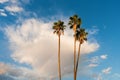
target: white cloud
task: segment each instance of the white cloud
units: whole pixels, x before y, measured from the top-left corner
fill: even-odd
[[[88,31],[88,32],[90,35],[97,34],[99,30],[100,29],[94,28],[89,30]]]
[[[102,73],[107,74],[109,74],[110,73],[112,68],[110,67],[107,68],[102,70]]]
[[[0,9],[0,15],[3,16],[7,16],[7,14],[6,14],[4,9]]]
[[[102,78],[102,74],[98,73],[100,74],[94,74],[96,73],[92,74],[92,76],[94,79],[95,80],[104,80]]]
[[[12,3],[18,4],[19,2],[19,0],[10,0],[11,4]]]
[[[91,42],[87,41],[89,42],[84,42],[84,43],[81,48],[81,52],[85,54],[88,54],[93,52],[99,48],[99,44],[96,42],[92,42],[95,44],[91,44]],[[87,50],[86,48],[87,46]]]
[[[99,76],[98,75],[97,80],[102,80],[102,78],[103,77]]]
[[[101,55],[100,58],[103,59],[107,59],[107,55]]]
[[[15,5],[10,5],[12,6],[7,6],[4,8],[8,11],[13,12],[19,12],[23,11],[23,8],[19,6]]]
[[[92,63],[98,63],[99,61],[99,57],[97,56],[95,56],[91,58],[90,61]]]
[[[24,3],[28,3],[26,4],[30,3],[30,0],[20,0]]]
[[[4,9],[0,9],[0,12],[4,12]]]
[[[4,3],[10,1],[8,0],[0,0],[0,3]]]
[[[91,59],[89,59],[88,63],[89,61],[88,67],[93,68],[99,66],[99,62],[100,60],[98,56],[96,56],[92,57]]]
[[[44,77],[42,76],[38,73],[36,73],[36,71],[23,67],[18,66],[20,67],[10,64],[1,63],[0,61],[0,75],[6,75],[6,77],[10,77],[14,79],[11,80],[15,79],[13,80],[47,80],[42,78]],[[1,79],[1,78],[0,77],[0,79]]]
[[[22,7],[23,3],[19,0],[0,0],[0,3],[6,4],[2,7],[3,9],[2,10],[4,10],[4,11],[2,11],[3,13],[4,12],[3,14],[2,12],[1,15],[5,16],[7,16],[7,14],[5,15],[5,12],[6,11],[7,12],[11,14],[9,15],[14,15],[15,13],[19,13],[23,11],[24,11],[23,6]],[[0,11],[1,13],[1,9],[0,10]],[[6,2],[8,3],[5,3]]]
[[[5,73],[7,70],[9,68],[4,65],[6,64],[0,63],[0,75]]]
[[[3,16],[7,16],[7,14],[2,12],[0,12],[0,15]]]
[[[89,67],[93,67],[91,68],[96,67],[98,66],[98,64],[94,64],[92,63],[87,66]]]
[[[99,66],[99,65],[101,61],[102,60],[103,60],[107,59],[107,55],[102,55],[98,56],[95,56],[88,60],[90,61],[88,61],[89,63],[88,67],[92,67],[90,68],[95,67]]]
[[[114,73],[108,74],[108,72],[105,76],[105,73],[101,72],[103,73],[93,74],[92,73],[92,78],[93,76],[94,80],[119,80],[120,78],[120,74],[118,73]]]
[[[57,42],[58,38],[57,35],[53,34],[52,25],[53,25],[53,21],[47,22],[41,21],[43,20],[33,19],[29,19],[22,22],[22,25],[14,26],[9,26],[4,30],[6,30],[6,34],[8,38],[10,43],[10,47],[13,51],[14,53],[11,55],[14,60],[20,63],[23,63],[30,64],[33,69],[37,73],[38,73],[42,76],[48,76],[52,78],[56,77],[57,75]],[[74,70],[70,70],[73,68],[73,44],[74,40],[72,36],[74,35],[69,35],[69,31],[65,30],[68,32],[65,32],[64,36],[61,36],[61,58],[62,70],[62,74],[67,75],[65,74],[70,73]],[[81,53],[84,54],[88,54],[95,51],[99,48],[99,44],[95,42],[92,42],[92,43],[88,41],[83,44],[82,47]]]

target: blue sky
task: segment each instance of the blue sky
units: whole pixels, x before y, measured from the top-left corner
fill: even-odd
[[[62,19],[66,24],[69,18],[69,17],[75,14],[77,14],[81,17],[82,21],[82,23],[81,27],[84,27],[89,32],[88,41],[85,45],[86,49],[83,46],[83,52],[82,50],[83,55],[81,60],[80,67],[81,68],[83,72],[79,69],[80,74],[79,72],[78,80],[80,79],[85,80],[119,80],[120,78],[120,72],[119,55],[120,57],[119,50],[119,43],[120,37],[118,33],[120,29],[119,27],[120,25],[119,23],[120,19],[120,4],[119,6],[120,1],[118,0],[68,0],[70,1],[64,0],[25,0],[27,1],[21,0],[0,0],[0,80],[3,76],[5,78],[2,80],[7,80],[5,79],[9,78],[9,80],[19,80],[15,78],[17,77],[20,80],[29,80],[29,76],[33,75],[32,76],[34,80],[45,78],[45,80],[56,79],[56,75],[57,73],[51,65],[55,65],[57,63],[55,62],[51,63],[57,58],[55,58],[55,54],[48,54],[47,50],[45,48],[46,48],[52,53],[52,50],[57,49],[54,45],[58,45],[52,42],[57,39],[56,35],[52,38],[54,39],[48,38],[52,36],[50,27],[52,27],[52,23],[57,20]],[[63,76],[63,80],[73,80],[72,74],[71,71],[68,66],[66,67],[66,63],[70,63],[68,65],[71,66],[69,59],[72,58],[72,54],[70,54],[70,57],[67,57],[67,54],[73,52],[70,52],[72,48],[70,47],[66,50],[63,49],[63,53],[68,53],[66,54],[61,56],[66,56],[67,59],[65,59],[66,61],[62,66],[66,71],[63,70],[63,74],[66,74]],[[72,39],[72,33],[68,30],[66,30],[66,34],[63,38],[66,42],[62,44],[66,47],[68,47],[68,45],[72,45],[71,40],[67,41],[67,39]],[[47,66],[52,69],[47,71],[46,67]],[[51,47],[47,45],[53,45],[53,49],[50,49]],[[19,70],[25,74],[20,74],[20,72],[16,72]],[[44,40],[42,36],[46,36]],[[53,69],[53,73],[49,72]],[[70,74],[66,73],[67,71],[71,73]],[[55,69],[57,69],[57,65],[55,66]],[[47,38],[50,42],[46,41]],[[36,72],[40,70],[40,73]],[[44,53],[43,50],[46,50]],[[50,36],[48,34],[49,32]],[[70,34],[71,36],[68,35]],[[39,47],[40,49],[37,48]],[[43,57],[46,56],[48,57]],[[16,74],[18,75],[13,75]]]

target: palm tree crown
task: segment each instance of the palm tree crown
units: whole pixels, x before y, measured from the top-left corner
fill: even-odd
[[[61,80],[61,62],[60,59],[61,61],[60,56],[60,38],[61,34],[64,34],[64,30],[66,26],[64,24],[64,22],[63,22],[59,20],[59,21],[54,23],[53,27],[54,31],[53,33],[56,33],[58,36],[58,72],[59,80]]]
[[[80,41],[80,45],[81,44],[85,41],[87,41],[87,37],[88,33],[84,31],[86,30],[84,28],[80,28],[82,29],[78,29],[76,32],[76,35],[75,36],[78,41]]]
[[[64,30],[66,26],[65,27],[64,22],[59,20],[59,21],[54,23],[53,27],[54,31],[53,33],[56,33],[58,35],[64,34]]]
[[[78,53],[76,66],[76,76],[77,78],[78,65],[79,64],[80,52],[81,44],[83,44],[85,40],[86,41],[87,41],[87,37],[88,33],[84,31],[86,30],[82,28],[80,29],[78,29],[75,34],[74,36],[75,36],[77,41],[79,41],[79,44]]]
[[[69,18],[69,22],[68,25],[70,25],[70,29],[73,29],[74,31],[75,32],[77,28],[80,28],[81,22],[81,18],[78,17],[78,15],[73,15],[73,16]]]
[[[81,22],[81,17],[80,19],[77,15],[73,15],[73,16],[69,18],[69,22],[68,25],[70,25],[70,29],[73,29],[74,33],[74,36],[76,34],[76,30],[80,28]],[[74,37],[74,80],[76,80],[76,67],[75,69],[76,63],[76,37]]]

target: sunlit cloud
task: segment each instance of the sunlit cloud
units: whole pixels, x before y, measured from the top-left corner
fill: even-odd
[[[110,67],[107,68],[102,70],[103,73],[105,74],[109,74],[110,73],[112,68]]]
[[[103,54],[105,55],[95,56],[94,55],[91,59],[90,58],[88,62],[89,62],[88,68],[89,67],[93,68],[99,66],[100,62],[103,60],[107,59],[107,55]]]
[[[13,12],[19,12],[23,11],[23,8],[16,5],[11,5],[13,6],[7,6],[4,8],[8,11]]]
[[[3,12],[0,12],[0,15],[3,16],[7,16],[7,14]]]
[[[103,59],[107,59],[107,55],[101,55],[100,58]]]
[[[41,20],[36,19],[32,18],[34,19],[29,19],[22,22],[22,25],[14,26],[9,26],[5,29],[6,35],[7,36],[10,43],[10,47],[13,52],[13,53],[11,56],[14,60],[20,63],[22,63],[29,64],[35,72],[35,73],[39,73],[39,75],[44,76],[46,76],[50,78],[54,78],[57,77],[57,38],[58,40],[57,35],[54,35],[53,33],[52,26],[54,21],[45,22]],[[62,75],[65,75],[69,73],[72,73],[73,63],[73,40],[74,42],[72,35],[69,34],[70,31],[68,31],[62,36],[61,37],[61,57],[62,71]],[[92,42],[92,43],[88,41],[89,42],[85,42],[82,46],[81,54],[89,54],[95,51],[99,48],[99,44],[95,42]]]
[[[88,31],[90,35],[96,34],[100,31],[99,30],[96,26],[94,26],[89,30]]]
[[[8,0],[0,0],[0,3],[4,3],[10,1]]]
[[[27,80],[25,79],[30,80],[32,79],[33,80],[40,80],[38,79],[43,80],[41,79],[45,80],[47,79],[43,79],[43,75],[42,77],[39,73],[36,73],[35,71],[28,68],[17,66],[10,64],[4,63],[0,63],[0,75],[4,76],[4,79],[8,79],[9,80],[8,78],[10,78],[10,80],[11,80],[12,77],[12,80]],[[0,78],[1,80],[1,76]]]
[[[22,2],[19,0],[0,0],[0,3],[5,5],[1,7],[0,11],[0,15],[3,16],[7,16],[9,14],[15,16],[15,14],[20,13],[24,11],[23,4],[22,6],[23,2],[22,4],[23,0]],[[27,2],[29,2],[28,0]]]
[[[92,67],[97,67],[98,65],[99,64],[94,64],[92,63],[87,66]]]
[[[93,74],[92,76],[94,80],[103,80],[101,74],[100,73],[98,74]]]
[[[0,63],[0,75],[5,73],[7,69],[7,67],[4,67],[6,66],[2,63]]]
[[[7,16],[7,14],[6,14],[4,9],[0,9],[0,16]]]

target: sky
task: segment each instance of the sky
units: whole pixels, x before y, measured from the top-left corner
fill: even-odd
[[[62,0],[0,0],[0,80],[58,80],[57,61],[57,41],[58,37],[54,34],[52,29],[53,23],[59,20],[65,21],[64,22],[67,26],[64,35],[61,36],[61,62],[62,80],[73,80],[73,48],[74,42],[73,35],[73,31],[69,29],[68,22],[71,15],[77,14],[82,20],[81,27],[85,28],[88,33],[89,33],[87,42],[84,42],[81,47],[81,55],[79,65],[78,77],[76,78],[79,80],[120,80],[120,66],[119,62],[120,60],[119,56],[120,56],[119,52],[120,48],[119,45],[120,37],[118,33],[120,29],[119,27],[120,15],[120,9],[119,0]]]

